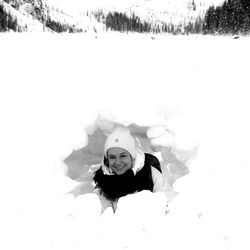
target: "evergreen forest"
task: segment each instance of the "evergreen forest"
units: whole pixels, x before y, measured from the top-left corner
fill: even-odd
[[[115,11],[106,13],[100,10],[95,12],[93,14],[97,21],[103,23],[107,30],[123,32],[153,33],[156,34],[162,33],[179,34],[202,34],[225,35],[229,34],[236,35],[245,35],[250,33],[250,0],[226,0],[219,6],[210,6],[206,11],[203,17],[198,16],[195,20],[191,20],[177,25],[172,23],[156,22],[142,20],[133,13],[129,15],[125,13],[120,13]],[[11,30],[15,32],[26,31],[19,28],[17,19],[4,9],[0,3],[0,32],[6,32]],[[82,32],[84,30],[75,28],[74,25],[64,24],[51,19],[50,17],[42,18],[43,25],[54,32],[67,32],[71,33]],[[191,3],[195,8],[195,0]]]

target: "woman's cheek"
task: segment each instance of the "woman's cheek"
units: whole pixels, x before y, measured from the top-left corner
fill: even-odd
[[[109,160],[109,166],[113,166],[114,162],[113,160]]]

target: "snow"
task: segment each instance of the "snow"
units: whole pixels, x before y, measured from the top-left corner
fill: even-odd
[[[222,4],[224,0],[196,0],[195,3],[196,7],[194,11],[192,5],[192,0],[143,0],[117,1],[119,0],[98,0],[84,1],[78,0],[70,1],[66,0],[62,1],[56,0],[46,0],[47,4],[56,8],[62,9],[65,14],[66,12],[69,16],[63,14],[60,18],[60,13],[56,13],[57,19],[53,14],[53,19],[60,21],[60,20],[67,19],[63,22],[73,23],[84,30],[92,30],[94,25],[100,31],[98,32],[105,30],[104,26],[97,23],[90,24],[88,19],[92,18],[84,15],[79,15],[79,13],[85,13],[88,11],[92,11],[101,10],[105,13],[112,11],[122,12],[127,14],[129,17],[133,13],[142,20],[148,21],[153,24],[157,23],[161,26],[163,22],[177,24],[175,25],[186,23],[192,20],[192,21],[199,16],[202,17],[207,9],[212,5],[216,6]],[[93,16],[91,22],[95,22]]]
[[[249,159],[250,124],[249,117],[248,66],[246,59],[250,56],[248,51],[249,37],[241,37],[236,40],[231,37],[199,36],[157,36],[153,41],[150,35],[108,33],[95,36],[84,34],[12,34],[0,34],[0,43],[2,50],[0,65],[1,75],[0,107],[1,111],[1,181],[1,225],[4,236],[0,244],[2,249],[24,248],[29,249],[150,249],[154,247],[174,249],[250,249],[247,226],[250,222],[248,197],[250,164]],[[188,165],[189,173],[175,182],[173,186],[178,195],[169,203],[169,212],[165,215],[161,209],[164,200],[162,196],[145,192],[120,199],[116,215],[109,208],[100,216],[100,204],[96,194],[85,194],[76,198],[67,192],[80,183],[67,177],[68,170],[63,161],[71,152],[87,145],[89,136],[99,124],[108,133],[113,127],[113,122],[127,125],[134,123],[140,127],[147,126],[149,139],[160,148],[171,145],[175,155]],[[95,124],[98,115],[112,122]]]

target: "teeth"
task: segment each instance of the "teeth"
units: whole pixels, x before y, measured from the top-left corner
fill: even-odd
[[[125,166],[116,166],[117,169],[120,169],[124,167]]]

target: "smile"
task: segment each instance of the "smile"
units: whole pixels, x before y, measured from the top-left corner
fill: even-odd
[[[119,169],[123,169],[125,166],[126,165],[123,165],[119,166],[115,166],[115,168],[119,170]]]

